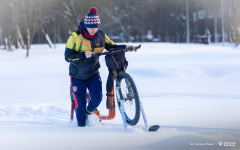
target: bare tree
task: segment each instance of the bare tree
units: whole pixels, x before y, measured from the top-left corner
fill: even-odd
[[[131,37],[139,37],[137,41],[145,41],[145,37],[150,29],[153,35],[161,37],[161,41],[172,42],[186,42],[187,33],[186,30],[186,0],[115,0],[50,0],[0,0],[0,26],[2,43],[4,43],[6,49],[11,49],[13,43],[17,47],[27,48],[27,56],[28,56],[31,43],[48,43],[51,48],[53,43],[60,42],[65,43],[72,32],[78,30],[78,26],[88,12],[90,7],[94,6],[98,8],[98,14],[101,19],[101,27],[108,35],[122,35],[126,41],[132,41]],[[218,37],[221,30],[220,22],[221,18],[219,12],[220,8],[220,0],[203,0],[199,1],[193,0],[189,0],[189,28],[190,38],[193,38],[195,33],[205,34],[201,33],[208,28],[215,37],[215,41],[218,41]],[[224,5],[225,9],[224,14],[225,19],[224,26],[228,36],[228,40],[239,45],[240,33],[239,21],[240,11],[239,0],[224,0]]]
[[[12,39],[13,35],[12,36],[13,32],[13,28],[12,25],[13,23],[11,17],[8,17],[7,14],[11,14],[11,12],[9,8],[10,8],[10,2],[6,0],[2,0],[0,4],[2,13],[0,13],[0,17],[1,23],[0,21],[0,26],[2,30],[2,36],[3,42],[5,46],[4,49],[10,50],[12,49],[12,45],[13,37]]]
[[[42,26],[42,31],[45,37],[46,41],[47,41],[50,48],[54,47],[53,46],[53,43],[49,36],[48,32],[48,28],[51,21],[53,21],[53,18],[47,17],[45,18],[41,18]]]
[[[15,42],[16,48],[17,48],[21,46],[23,48],[24,48],[24,44],[25,46],[21,30],[20,31],[20,27],[18,19],[19,19],[18,14],[18,8],[17,6],[19,5],[19,1],[14,0],[10,0],[9,2],[9,6],[12,12],[12,21],[14,22],[15,28],[15,33],[16,37]]]
[[[29,52],[31,44],[32,43],[36,28],[37,22],[39,19],[39,11],[41,7],[40,7],[41,2],[38,0],[21,0],[21,5],[23,17],[24,24],[25,28],[26,40],[27,42],[26,47],[27,51],[26,56],[27,57],[29,56]]]
[[[68,28],[68,32],[70,33],[77,28],[80,22],[81,21],[83,20],[90,7],[94,4],[94,0],[80,0],[82,1],[76,0],[60,0],[59,6],[56,10],[57,14],[61,16],[65,24]]]
[[[226,8],[224,12],[226,17],[227,21],[226,27],[227,25],[228,36],[231,43],[236,43],[234,44],[239,45],[240,43],[240,5],[239,0],[231,0],[231,3],[226,4],[226,1],[224,7]]]

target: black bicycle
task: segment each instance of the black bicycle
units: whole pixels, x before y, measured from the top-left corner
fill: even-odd
[[[108,52],[100,53],[96,54],[99,56],[104,55],[106,55],[105,59],[107,67],[113,71],[113,73],[115,81],[115,91],[116,97],[121,115],[124,123],[124,126],[127,127],[127,125],[125,124],[131,125],[135,125],[138,123],[140,116],[140,103],[139,96],[136,85],[134,81],[130,75],[126,72],[127,62],[125,56],[125,52],[132,51],[132,50],[133,49],[130,48],[126,49],[113,49]],[[140,45],[134,48],[137,50],[142,46]]]
[[[125,56],[125,52],[133,51],[132,50],[132,48],[128,48],[124,49],[111,49],[107,52],[93,54],[93,56],[91,57],[97,56],[101,56],[105,55],[105,59],[107,67],[111,70],[113,71],[114,79],[115,82],[114,85],[115,92],[112,93],[112,99],[109,101],[107,101],[107,109],[109,109],[109,114],[108,116],[104,116],[99,113],[101,112],[97,110],[93,112],[98,116],[100,120],[109,120],[114,119],[115,115],[115,104],[114,97],[116,97],[118,105],[121,115],[125,129],[125,131],[128,127],[128,125],[132,125],[132,126],[136,125],[139,121],[140,117],[140,113],[141,111],[144,121],[145,125],[148,129],[150,131],[156,131],[159,129],[159,125],[155,125],[148,128],[146,116],[141,102],[139,98],[139,96],[137,88],[135,83],[132,77],[126,72],[126,68],[128,64],[128,63]],[[87,96],[87,102],[89,102],[90,98],[88,93]],[[135,47],[136,50],[141,48],[141,44],[140,46]],[[71,119],[72,117],[74,115],[71,115]],[[72,104],[72,108],[73,110],[73,106]]]

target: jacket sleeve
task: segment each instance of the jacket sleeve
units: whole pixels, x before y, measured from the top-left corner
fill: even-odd
[[[68,62],[75,61],[79,61],[81,59],[86,59],[85,53],[83,52],[78,52],[75,50],[74,50],[76,42],[75,41],[75,37],[72,35],[71,35],[68,40],[66,46],[64,56],[65,54],[65,60]]]
[[[105,33],[105,41],[106,41],[105,45],[105,49],[109,50],[108,51],[112,48],[121,49],[125,49],[126,47],[126,45],[118,45],[116,44],[108,38],[108,37]]]

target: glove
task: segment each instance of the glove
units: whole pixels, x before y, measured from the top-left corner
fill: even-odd
[[[131,51],[137,51],[133,45],[128,45],[127,44],[126,49],[129,49]]]

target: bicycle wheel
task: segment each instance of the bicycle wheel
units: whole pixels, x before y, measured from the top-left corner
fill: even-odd
[[[119,76],[119,82],[122,95],[122,98],[125,100],[124,105],[125,112],[124,112],[126,120],[126,123],[130,125],[135,125],[138,123],[140,116],[140,105],[138,92],[135,84],[132,78],[129,74],[125,73],[124,73]]]

